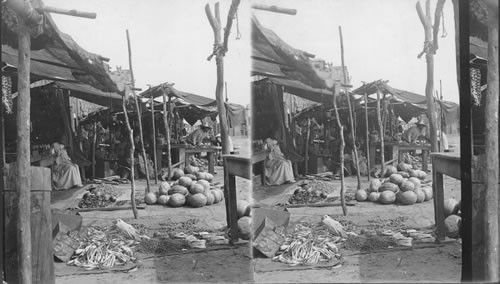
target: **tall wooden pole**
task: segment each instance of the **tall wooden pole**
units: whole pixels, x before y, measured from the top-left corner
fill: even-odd
[[[443,151],[444,147],[444,133],[443,128],[445,128],[444,117],[443,106],[444,100],[443,102],[442,84],[442,80],[440,80],[440,91],[439,102],[440,100],[439,108],[440,112],[439,119],[440,139],[440,152]]]
[[[32,259],[31,236],[31,207],[31,195],[30,191],[31,187],[30,140],[30,107],[31,103],[30,94],[30,63],[31,55],[30,53],[31,41],[29,28],[25,25],[21,24],[18,31],[18,85],[17,114],[16,118],[17,124],[17,167],[16,190],[18,194],[17,207],[17,250],[19,273],[19,283],[26,284],[32,283]]]
[[[157,158],[156,139],[156,130],[155,123],[154,104],[154,99],[152,95],[150,99],[151,111],[152,122],[153,140],[153,148],[154,170],[155,180],[155,184],[157,184],[158,180],[158,175]]]
[[[97,138],[97,123],[95,117],[94,119],[93,128],[94,136],[93,134],[92,147],[92,177],[95,178],[96,176],[96,172],[95,167],[96,169],[96,156]]]
[[[353,144],[353,148],[356,167],[357,175],[357,189],[361,188],[360,174],[359,169],[359,161],[356,143],[354,124],[353,113],[352,106],[349,93],[347,87],[344,88],[348,104],[349,113],[349,117],[351,132],[351,137]],[[341,50],[341,58],[342,70],[344,82],[344,86],[348,84],[347,73],[346,75],[344,60],[344,49],[343,42],[342,29],[339,25],[339,31]]]
[[[122,108],[124,113],[126,124],[128,130],[129,136],[130,150],[129,148],[130,168],[131,191],[131,197],[130,195],[132,208],[135,220],[138,218],[138,211],[136,207],[135,196],[135,163],[134,156],[135,148],[133,135],[133,131],[131,127],[126,106],[126,102],[128,95],[128,88],[126,88],[125,92],[122,99]]]
[[[305,175],[309,174],[309,150],[310,134],[311,120],[312,119],[308,118],[307,123],[307,128],[305,146]]]
[[[485,145],[486,159],[486,171],[484,175],[486,184],[485,195],[485,215],[483,216],[485,227],[485,250],[486,254],[485,265],[485,279],[495,283],[499,283],[499,225],[498,221],[499,189],[499,164],[498,127],[499,103],[498,50],[498,2],[489,1],[488,22],[488,45],[487,86],[485,107],[486,141]]]
[[[131,76],[132,93],[134,97],[134,100],[138,119],[139,125],[139,133],[141,145],[141,152],[145,166],[146,178],[146,195],[150,190],[150,186],[148,160],[146,154],[143,135],[142,120],[142,116],[137,97],[135,91],[135,81],[133,72],[132,61],[132,55],[130,39],[129,32],[127,29],[126,32],[128,49],[129,69]]]
[[[344,170],[344,153],[345,143],[344,139],[343,128],[340,118],[337,105],[337,98],[339,94],[339,88],[340,86],[336,87],[334,87],[333,94],[334,94],[333,98],[333,102],[336,118],[337,124],[339,128],[341,142],[340,149],[340,167],[341,189],[340,195],[341,199],[341,204],[344,216],[348,215],[347,214],[347,208],[345,202],[345,193]]]
[[[425,15],[419,1],[416,5],[417,12],[423,26],[425,35],[425,45],[423,53],[426,55],[427,71],[427,78],[425,90],[427,101],[427,113],[429,120],[429,125],[431,145],[431,151],[435,153],[438,149],[437,136],[437,126],[436,122],[437,118],[436,110],[433,98],[434,80],[434,55],[438,48],[438,36],[441,14],[445,0],[438,0],[435,11],[434,27],[432,24],[430,5],[430,0],[426,0],[426,10]],[[422,53],[418,56],[420,57]]]
[[[381,92],[377,87],[377,119],[379,128],[380,142],[381,162],[381,174],[384,175],[385,173],[385,156],[384,137],[385,135],[381,117],[381,108],[380,104],[381,96]]]
[[[367,155],[368,177],[368,181],[370,181],[370,172],[371,168],[370,161],[370,148],[369,133],[368,114],[368,107],[367,105],[368,97],[367,93],[364,94],[365,106],[365,116],[366,136],[366,151]]]
[[[4,268],[4,230],[5,207],[4,198],[5,184],[4,180],[5,160],[5,139],[4,120],[4,116],[3,95],[3,89],[0,95],[0,206],[1,210],[0,211],[0,227],[2,231],[0,235],[0,270],[2,273],[5,269]]]
[[[170,180],[172,176],[172,170],[171,149],[171,138],[169,125],[167,117],[167,92],[166,88],[163,86],[162,87],[163,94],[162,92],[163,101],[163,116],[167,146],[167,151],[168,157],[167,162],[168,160],[168,175],[167,180]]]
[[[214,55],[216,59],[217,72],[216,95],[217,105],[221,128],[222,148],[222,154],[230,154],[229,144],[228,129],[226,110],[224,104],[223,90],[224,78],[224,65],[223,60],[225,52],[227,49],[227,41],[222,42],[220,13],[219,9],[219,5],[218,1],[215,5],[215,17],[213,16],[209,5],[206,3],[205,10],[206,14],[214,34],[214,47],[213,54],[207,59],[210,60]],[[236,13],[239,0],[233,0],[231,5],[230,14]],[[229,21],[225,32],[228,33],[230,28]],[[234,14],[232,16],[228,14],[228,19],[234,17]]]

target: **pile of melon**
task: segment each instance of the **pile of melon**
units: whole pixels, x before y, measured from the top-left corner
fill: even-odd
[[[413,204],[431,200],[433,196],[432,186],[428,185],[423,185],[422,182],[426,179],[427,175],[424,171],[413,169],[410,164],[400,163],[397,167],[391,166],[387,166],[384,174],[384,178],[378,179],[372,179],[368,189],[361,189],[356,192],[355,197],[357,201],[368,201],[377,202],[383,204],[389,204],[398,203],[402,205],[413,205]]]
[[[250,203],[248,201],[242,200],[237,200],[237,207],[238,225],[238,229],[239,237],[244,240],[249,240],[251,237],[252,222],[252,218],[250,217],[251,207]]]
[[[188,166],[184,169],[190,172],[189,174],[185,174],[184,170],[177,168],[173,169],[173,179],[176,180],[172,183],[166,181],[161,183],[157,192],[151,192],[145,195],[145,200],[146,204],[151,205],[155,204],[166,205],[172,207],[181,207],[186,205],[192,207],[201,207],[219,203],[224,199],[224,194],[222,190],[218,188],[212,188],[211,182],[214,178],[212,174],[198,171],[194,171],[192,166]]]

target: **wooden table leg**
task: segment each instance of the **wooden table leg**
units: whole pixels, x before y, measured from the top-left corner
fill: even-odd
[[[209,152],[207,153],[208,157],[208,161],[209,163],[208,168],[208,172],[212,174],[214,174],[215,173],[214,168],[214,152]]]
[[[422,151],[422,170],[425,172],[429,171],[428,170],[428,161],[429,151],[424,149]]]
[[[394,160],[393,165],[393,166],[397,166],[399,159],[399,146],[397,145],[393,145],[391,146],[392,148],[392,157],[390,158]]]
[[[434,206],[435,220],[435,224],[437,228],[436,233],[438,239],[442,241],[445,237],[444,218],[444,197],[443,178],[443,174],[438,172],[438,169],[433,166],[433,186]]]
[[[228,168],[227,163],[228,162],[224,161],[224,190],[226,210],[226,219],[228,228],[230,231],[230,244],[233,244],[237,242],[239,238],[238,229],[237,205],[236,190],[236,185],[235,176],[228,173]]]
[[[370,155],[369,160],[370,158],[370,163],[371,167],[373,167],[375,166],[376,156],[376,148],[377,148],[375,144],[371,143],[369,144],[370,146]],[[369,170],[371,170],[370,168]]]
[[[261,175],[261,185],[266,185],[266,181],[265,168],[265,164],[263,160],[261,163],[260,161]]]

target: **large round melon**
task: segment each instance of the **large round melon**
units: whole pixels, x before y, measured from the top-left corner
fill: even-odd
[[[423,190],[422,189],[418,189],[414,191],[416,193],[417,197],[417,199],[416,203],[420,203],[424,201],[425,199],[425,194]]]
[[[151,205],[156,204],[157,200],[157,198],[156,193],[152,192],[150,192],[145,195],[145,203],[149,205]]]
[[[197,179],[196,175],[192,174],[185,174],[185,177],[189,177],[192,181],[196,181]]]
[[[400,190],[404,192],[409,191],[414,191],[415,189],[415,184],[413,182],[409,181],[405,181],[399,186]]]
[[[417,170],[416,172],[417,176],[417,178],[421,179],[419,180],[423,180],[427,177],[427,173],[421,170]]]
[[[251,218],[247,216],[245,216],[238,219],[238,227],[239,235],[242,239],[247,240],[249,240],[251,236],[251,229],[252,227]]]
[[[372,179],[370,182],[369,188],[369,192],[378,192],[380,187],[382,184],[380,180],[378,179]]]
[[[210,183],[206,180],[199,180],[197,183],[202,185],[206,191],[207,190],[210,189]]]
[[[403,183],[404,179],[403,178],[400,174],[396,173],[394,174],[393,174],[389,177],[389,181],[392,183],[396,184],[397,185],[401,185],[399,184]]]
[[[453,214],[457,214],[459,209],[459,204],[457,200],[453,198],[449,198],[444,201],[444,212],[445,216],[448,216]]]
[[[422,188],[421,188],[425,195],[424,201],[428,201],[432,199],[433,197],[433,189],[430,187],[424,187]]]
[[[158,201],[157,199],[158,204],[165,205],[167,204],[170,197],[169,195],[161,195],[158,199]]]
[[[214,195],[213,195],[211,190],[204,190],[203,194],[206,196],[207,200],[207,201],[206,205],[210,205],[214,204],[215,199]]]
[[[199,170],[199,168],[191,165],[187,165],[184,169],[184,172],[187,174],[196,174]]]
[[[189,193],[194,194],[199,193],[203,193],[204,189],[203,185],[197,182],[195,183],[193,182],[189,188]]]
[[[183,170],[179,168],[176,168],[172,169],[172,178],[173,180],[177,180],[185,174]]]
[[[200,172],[202,171],[196,173],[196,175],[197,179],[200,180],[206,180],[207,178],[206,173],[204,172]]]
[[[414,177],[411,177],[407,180],[414,183],[415,185],[415,190],[418,189],[422,188],[421,187],[421,182],[418,178]]]
[[[461,221],[461,217],[457,215],[451,215],[444,219],[445,235],[451,238],[455,238],[459,236],[460,232]]]
[[[408,173],[408,172],[403,171],[400,171],[396,173],[400,175],[404,178],[408,178],[410,177]]]
[[[390,191],[394,192],[395,194],[399,189],[399,187],[395,184],[391,182],[387,182],[383,184],[382,185],[379,189],[379,192]]]
[[[366,190],[362,189],[356,191],[355,196],[356,200],[360,202],[366,201],[368,197],[368,194]]]
[[[224,200],[225,196],[224,195],[224,191],[221,189],[214,189],[219,192],[220,197],[220,201]]]
[[[378,201],[383,204],[390,204],[394,203],[396,199],[396,195],[393,191],[387,190],[382,192],[381,191]]]
[[[182,194],[183,195],[187,195],[188,193],[188,189],[185,187],[178,184],[175,185],[174,184],[168,192],[168,195],[172,195],[176,193]]]
[[[184,205],[186,200],[184,195],[179,193],[175,193],[171,195],[167,203],[169,206],[174,207],[179,207]]]
[[[169,183],[164,181],[165,182],[161,182],[159,186],[158,193],[159,191],[159,195],[167,195],[169,190],[171,189],[169,188],[171,188]]]
[[[399,171],[406,172],[412,169],[412,165],[404,163],[405,162],[402,162],[397,165],[398,172]]]
[[[415,192],[411,191],[405,191],[404,193],[403,191],[399,197],[399,202],[403,205],[412,205],[416,203],[417,199],[417,195]]]
[[[389,177],[393,174],[397,173],[397,168],[391,165],[389,165],[385,167],[385,172],[384,177]]]
[[[250,210],[250,203],[245,200],[238,200],[237,203],[237,214],[238,218],[240,218],[244,216],[249,216]]]
[[[412,177],[418,177],[418,174],[416,170],[410,169],[412,170],[408,170],[409,176]]]
[[[187,204],[192,207],[202,207],[206,205],[207,201],[207,197],[202,193],[197,193],[189,196],[188,197],[186,200],[186,204]]]
[[[193,182],[194,181],[190,178],[185,176],[183,176],[178,179],[178,184],[187,188],[189,188]]]
[[[368,200],[373,202],[377,202],[380,196],[380,192],[370,192],[368,195]]]
[[[220,192],[219,192],[215,190],[210,190],[210,193],[213,195],[214,199],[214,204],[219,203],[221,201],[222,197],[220,196]]]
[[[207,172],[205,175],[206,180],[210,182],[212,182],[214,178],[213,174]]]

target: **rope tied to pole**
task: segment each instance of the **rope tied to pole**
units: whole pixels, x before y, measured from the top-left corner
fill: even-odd
[[[221,55],[220,54],[221,52],[223,56],[224,54],[224,50],[222,45],[220,44],[214,44],[213,50],[212,54],[207,57],[207,61],[211,61],[211,59],[215,56]]]
[[[426,54],[432,51],[433,49],[433,42],[431,41],[424,41],[424,46],[422,52],[416,57],[420,59],[424,53],[425,54]]]

